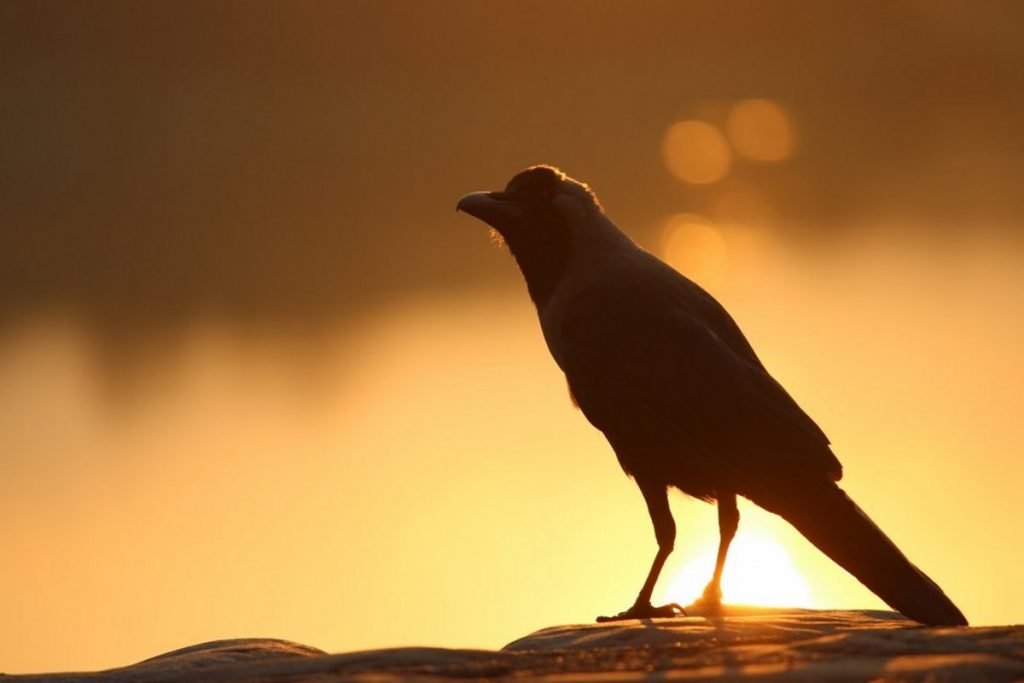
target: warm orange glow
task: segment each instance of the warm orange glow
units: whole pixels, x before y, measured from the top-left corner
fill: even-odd
[[[773,223],[775,219],[775,210],[771,203],[762,193],[751,187],[734,182],[730,182],[717,190],[709,202],[706,212],[709,218],[720,224],[737,224],[754,225],[764,227]]]
[[[703,287],[715,293],[721,293],[742,285],[756,282],[759,268],[763,267],[771,249],[770,235],[766,230],[735,223],[719,223],[699,214],[682,213],[673,215],[666,219],[661,230],[659,255],[667,262]]]
[[[756,161],[771,162],[787,159],[793,154],[795,142],[792,123],[784,110],[778,103],[763,99],[751,99],[739,102],[733,106],[729,114],[726,127],[730,143],[739,154]]]
[[[813,605],[807,580],[797,571],[785,547],[768,535],[741,533],[734,539],[730,549],[722,580],[723,602],[731,604],[796,607],[809,607]],[[716,562],[717,547],[712,547],[686,564],[672,576],[665,576],[668,585],[663,594],[666,600],[688,605],[700,597],[712,574]]]
[[[704,217],[694,214],[677,214],[667,220],[663,229],[661,254],[666,261],[692,279],[708,287],[718,284],[725,275],[728,257],[727,245],[720,231]]]
[[[6,595],[9,629],[0,640],[0,658],[8,672],[112,666],[198,641],[263,632],[336,651],[415,643],[493,648],[543,624],[590,622],[599,613],[624,609],[634,597],[655,550],[650,521],[635,484],[624,477],[603,437],[572,406],[541,338],[531,305],[516,281],[512,290],[411,298],[347,330],[325,329],[317,341],[196,324],[183,341],[173,384],[159,379],[160,356],[140,369],[147,385],[124,406],[110,403],[87,336],[71,321],[37,319],[0,338],[0,440],[9,457],[0,486],[5,562],[0,562],[0,585],[19,587]],[[1016,456],[1024,324],[1014,297],[1024,284],[1014,254],[992,248],[940,251],[894,240],[885,231],[830,258],[788,248],[766,232],[712,224],[690,215],[681,223],[720,233],[732,267],[716,293],[746,331],[766,365],[829,434],[847,470],[842,485],[917,564],[933,576],[977,624],[1012,621],[1024,606],[1009,587],[1019,574],[1019,550],[1003,536],[982,533],[1024,513],[1018,493],[1024,469]],[[741,500],[740,530],[726,568],[726,600],[832,607],[883,607],[880,602],[779,518]],[[672,495],[679,536],[655,598],[685,600],[706,584],[718,538],[714,506]],[[1005,580],[978,582],[994,566]],[[980,434],[989,466],[977,467]],[[950,506],[951,491],[972,504]],[[421,618],[397,620],[413,609]]]
[[[662,149],[666,167],[680,180],[695,184],[706,184],[715,182],[723,178],[730,170],[731,154],[725,138],[715,126],[705,122],[693,120],[688,120],[673,124],[665,134]]]
[[[711,292],[735,318],[769,371],[828,434],[846,470],[842,485],[914,562],[936,580],[975,625],[1024,622],[1024,456],[1024,99],[1020,2],[478,2],[330,2],[5,2],[0,177],[0,673],[110,668],[204,640],[260,635],[291,639],[332,651],[411,645],[494,648],[543,626],[588,622],[631,605],[657,547],[647,509],[604,438],[570,402],[513,258],[490,247],[483,224],[453,212],[459,197],[473,190],[500,190],[516,170],[546,161],[591,184],[614,223]],[[725,576],[727,600],[800,603],[799,576],[814,607],[882,608],[882,603],[779,518],[741,501],[740,533]],[[657,591],[685,594],[704,588],[719,535],[715,507],[671,493],[678,536]],[[743,592],[758,542],[779,569],[785,596]]]

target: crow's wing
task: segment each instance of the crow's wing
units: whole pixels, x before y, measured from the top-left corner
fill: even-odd
[[[652,447],[664,456],[667,446],[691,455],[712,458],[722,470],[733,473],[737,486],[765,471],[784,476],[841,478],[841,465],[829,449],[827,437],[764,368],[733,320],[709,294],[673,271],[672,278],[627,278],[583,291],[570,302],[562,322],[560,362],[576,400],[586,417],[617,446]]]

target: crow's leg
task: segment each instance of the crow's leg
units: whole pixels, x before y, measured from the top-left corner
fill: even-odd
[[[728,550],[738,528],[739,516],[736,494],[731,493],[719,495],[717,504],[720,533],[720,542],[713,576],[704,591],[702,596],[697,602],[702,605],[719,606],[722,598],[721,579]]]
[[[656,581],[667,558],[673,550],[676,530],[669,506],[666,487],[662,484],[653,484],[649,482],[643,482],[637,479],[648,508],[653,523],[658,546],[658,550],[646,580],[633,606],[627,610],[611,617],[597,617],[598,623],[618,620],[677,616],[686,613],[678,604],[672,603],[658,607],[652,606],[650,601]]]

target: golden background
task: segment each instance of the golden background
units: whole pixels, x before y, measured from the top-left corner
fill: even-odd
[[[771,371],[828,433],[847,470],[843,485],[911,557],[940,583],[975,625],[1021,621],[1024,597],[1019,535],[1024,324],[1024,43],[1019,38],[1024,6],[1014,2],[458,2],[5,2],[0,8],[0,670],[10,672],[111,667],[215,637],[277,636],[335,651],[409,644],[496,647],[542,625],[583,621],[625,606],[655,546],[644,506],[603,440],[571,406],[512,260],[491,246],[482,227],[453,210],[462,193],[500,187],[521,167],[546,161],[591,184],[620,228],[707,287],[730,309]],[[774,517],[745,506],[736,546],[766,538],[783,547],[809,607],[881,607],[881,603]],[[673,496],[680,535],[660,588],[661,598],[686,599],[676,580],[718,541],[713,507]]]

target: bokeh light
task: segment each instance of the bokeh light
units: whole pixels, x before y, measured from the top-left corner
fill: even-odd
[[[728,173],[731,162],[731,153],[725,137],[714,125],[701,121],[687,120],[675,123],[666,132],[663,143],[663,153],[665,164],[672,174],[684,182],[695,184],[706,184],[715,182],[721,179]]]
[[[748,99],[736,103],[730,110],[726,124],[726,129],[729,141],[736,152],[749,159],[762,162],[775,162],[785,160],[793,155],[795,143],[793,127],[790,118],[780,105],[773,101],[764,99]]]
[[[725,276],[728,255],[726,243],[720,231],[705,217],[695,214],[684,213],[671,216],[665,223],[662,234],[662,256],[668,263],[691,279],[706,287],[713,287],[719,284]]]

